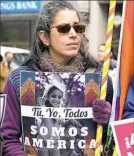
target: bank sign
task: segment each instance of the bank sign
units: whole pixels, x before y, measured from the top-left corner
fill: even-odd
[[[41,3],[41,1],[30,1],[32,0],[26,1],[10,1],[4,0],[6,1],[1,1],[0,4],[0,8],[1,14],[12,14],[17,13],[15,14],[20,13],[35,13],[40,11]]]

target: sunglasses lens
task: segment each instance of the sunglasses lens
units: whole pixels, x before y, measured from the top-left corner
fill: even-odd
[[[59,33],[68,33],[69,32],[71,28],[70,24],[62,24],[64,25],[60,25],[56,27]],[[73,24],[73,29],[74,29],[76,33],[84,33],[85,31],[85,25],[79,24],[75,24],[74,26]]]
[[[70,30],[71,26],[68,24],[64,24],[66,25],[60,25],[57,27],[58,31],[58,32],[63,33],[68,33]]]
[[[85,31],[85,25],[77,24],[78,25],[74,25],[73,27],[77,34],[78,33],[84,33]]]

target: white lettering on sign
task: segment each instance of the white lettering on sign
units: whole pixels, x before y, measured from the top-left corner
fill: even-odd
[[[30,9],[38,9],[37,2],[38,1],[24,1],[26,2],[21,1],[17,1],[15,2],[5,2],[7,3],[1,2],[0,4],[1,10],[8,10],[6,11],[11,10],[16,10],[14,9],[20,10],[25,9],[23,10]]]
[[[129,137],[125,137],[125,141],[126,147],[127,149],[132,148],[130,147],[134,145],[134,133],[132,133],[130,137],[129,139]]]
[[[7,10],[11,10],[15,9],[15,4],[16,3],[12,2],[3,3],[2,2],[0,3],[1,9]]]
[[[34,1],[30,2],[17,2],[17,9],[30,9],[28,8],[33,9],[37,9],[37,4],[36,3],[38,2],[32,2]]]
[[[134,145],[134,133],[132,133],[131,136],[130,144],[131,146]]]
[[[134,153],[130,152],[127,152],[127,156],[134,156]]]

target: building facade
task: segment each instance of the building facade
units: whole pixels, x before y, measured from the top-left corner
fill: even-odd
[[[16,47],[29,49],[31,45],[31,41],[35,23],[39,12],[42,5],[42,2],[40,1],[1,1],[1,25],[0,23],[1,31],[1,45],[7,46],[11,46]]]
[[[37,17],[40,10],[44,4],[50,2],[48,1],[20,1],[16,0],[18,1],[1,1],[1,23],[0,21],[1,36],[0,34],[1,45],[30,49],[32,40],[32,36],[34,31],[34,28]],[[80,13],[82,21],[87,25],[87,28],[85,34],[89,40],[89,50],[91,54],[95,57],[97,57],[97,52],[99,44],[104,43],[105,43],[106,30],[108,17],[109,2],[105,1],[70,1]],[[120,32],[120,24],[118,27],[114,27],[113,41],[113,45],[118,49],[119,38]],[[122,2],[117,4],[116,13],[120,15],[121,17],[122,13]]]

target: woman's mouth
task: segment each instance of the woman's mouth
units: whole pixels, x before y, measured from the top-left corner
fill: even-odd
[[[69,47],[70,50],[70,48],[75,50],[76,49],[77,49],[79,44],[77,43],[71,43],[67,44],[67,47]]]
[[[70,46],[78,46],[78,43],[77,42],[73,42],[66,45]]]

